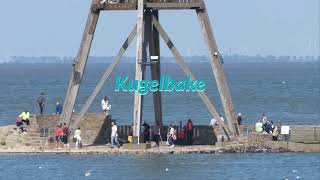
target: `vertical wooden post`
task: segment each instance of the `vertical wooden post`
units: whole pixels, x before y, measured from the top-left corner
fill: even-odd
[[[236,116],[230,93],[222,65],[222,61],[221,56],[219,52],[214,38],[212,29],[211,27],[209,17],[206,9],[205,7],[202,9],[197,9],[197,13],[204,39],[208,48],[209,52],[211,66],[214,74],[217,85],[221,100],[225,113],[228,122],[228,126],[232,134],[234,134],[238,135],[239,131],[238,122],[237,124]]]
[[[139,83],[143,78],[143,70],[142,66],[143,56],[143,52],[144,32],[144,0],[138,0],[138,13],[137,32],[137,36],[136,53],[136,63],[135,78]],[[142,116],[142,95],[137,92],[139,91],[135,91],[134,96],[134,105],[133,122],[134,120],[133,127],[133,134],[134,142],[135,142],[139,143],[140,131]],[[140,85],[137,86],[140,88]]]
[[[79,51],[74,63],[74,69],[72,77],[67,94],[67,96],[65,99],[65,105],[62,116],[64,122],[70,122],[72,114],[76,100],[79,90],[81,82],[84,72],[87,61],[91,46],[95,31],[99,17],[100,12],[98,9],[97,11],[91,8],[88,16],[85,28],[80,47]],[[100,2],[98,1],[100,0],[92,0],[92,6],[96,3]]]
[[[151,29],[149,45],[149,52],[150,56],[158,57],[159,58],[155,60],[151,60],[151,66],[150,64],[151,70],[151,76],[152,80],[157,80],[160,82],[161,71],[160,56],[160,48],[159,33],[155,27],[154,28],[152,22],[151,25]],[[160,93],[160,91],[157,91],[153,92],[154,111],[155,117],[155,122],[159,127],[163,127],[162,114],[161,91]],[[159,20],[159,14],[158,10],[153,10],[152,12],[152,16]]]

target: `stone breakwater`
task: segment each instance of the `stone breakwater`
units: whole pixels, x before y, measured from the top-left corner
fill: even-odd
[[[59,154],[192,154],[206,154],[229,153],[253,153],[276,152],[290,152],[290,150],[279,147],[280,148],[273,148],[267,147],[263,145],[256,139],[250,142],[242,140],[242,143],[229,142],[219,143],[215,145],[205,145],[183,146],[178,146],[171,148],[165,145],[164,141],[160,147],[153,146],[149,149],[127,149],[123,147],[112,149],[109,144],[105,145],[89,145],[85,146],[81,149],[76,150],[72,148],[68,149],[60,148],[47,148],[41,145],[41,138],[39,144],[35,144],[34,138],[38,139],[34,137],[32,132],[25,133],[21,133],[14,125],[10,126],[0,127],[0,154],[21,153],[36,153]]]
[[[281,137],[281,141],[272,141],[272,136],[269,134],[258,134],[254,132],[254,127],[249,125],[240,126],[242,132],[246,132],[243,137],[239,137],[233,142],[216,142],[217,134],[221,133],[218,128],[213,130],[211,126],[203,126],[199,125],[194,128],[194,146],[177,146],[173,148],[167,147],[163,141],[161,148],[156,147],[135,149],[126,148],[127,144],[119,149],[112,149],[106,144],[110,144],[110,132],[111,134],[110,121],[112,120],[110,116],[106,117],[103,114],[87,113],[80,125],[82,132],[83,143],[89,145],[80,150],[56,148],[54,140],[54,128],[59,121],[59,116],[53,115],[32,116],[30,125],[27,133],[21,133],[15,125],[0,127],[0,153],[55,153],[78,154],[168,154],[206,153],[214,154],[215,153],[249,153],[272,152],[320,152],[320,125],[309,126],[305,125],[294,126],[290,126],[290,135],[287,141],[282,141],[286,138]],[[120,139],[126,139],[129,132],[128,126],[118,126]],[[166,132],[164,129],[163,140],[165,141]],[[70,142],[71,147],[74,147],[74,143]],[[46,129],[47,134],[41,132]]]
[[[125,149],[121,147],[119,148],[112,149],[107,145],[105,146],[86,146],[82,149],[42,149],[44,150],[36,149],[26,149],[22,148],[16,149],[0,149],[0,153],[5,154],[17,153],[28,154],[40,153],[43,154],[101,154],[110,155],[133,154],[210,154],[233,153],[269,153],[292,152],[285,149],[277,149],[277,150],[266,147],[246,147],[246,151],[244,146],[240,145],[232,145],[224,147],[212,146],[183,146],[179,147],[179,146],[172,148],[166,146],[154,147],[150,149],[142,150],[135,150]]]

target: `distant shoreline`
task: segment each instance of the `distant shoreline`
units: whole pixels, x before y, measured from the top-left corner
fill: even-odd
[[[265,56],[257,55],[253,56],[233,54],[235,55],[223,55],[223,63],[291,63],[291,62],[295,63],[299,62],[303,63],[310,62],[320,62],[320,56],[277,56],[269,55]],[[39,56],[35,57],[23,56],[13,56],[6,58],[0,58],[0,64],[16,64],[14,63],[21,64],[72,64],[75,58],[73,57],[48,56]],[[210,58],[204,55],[202,56],[183,56],[184,60],[188,63],[208,63]],[[102,57],[96,56],[98,57],[89,57],[88,63],[98,63],[96,64],[105,63],[112,63],[114,56],[108,56]],[[175,63],[176,61],[174,57],[160,57],[161,61],[164,63]],[[135,57],[123,57],[120,62],[123,63],[135,63]]]
[[[251,61],[247,62],[228,61],[226,62],[225,60],[224,64],[271,64],[269,63],[278,64],[320,64],[320,60],[318,61],[280,61],[282,62],[277,61],[273,62],[275,61],[256,62]],[[30,65],[34,64],[38,65],[55,64],[72,65],[72,63],[70,62],[63,62],[65,63],[59,62],[0,62],[1,65],[26,65],[30,64]],[[209,61],[189,61],[186,63],[191,64],[202,64],[209,63]],[[92,62],[88,61],[88,64],[111,64],[111,62]],[[125,61],[123,62],[118,63],[120,64],[135,64],[135,62],[131,62]],[[161,62],[164,64],[176,64],[176,62]]]

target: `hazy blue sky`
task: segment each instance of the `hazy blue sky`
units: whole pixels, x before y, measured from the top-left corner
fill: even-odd
[[[253,55],[257,54],[292,55],[319,55],[320,13],[320,0],[206,0],[208,10],[219,47],[222,53],[237,53]],[[17,55],[36,56],[44,55],[75,56],[77,52],[83,31],[91,0],[0,0],[0,57]],[[111,12],[102,12],[92,50],[90,55],[103,56],[114,56],[136,22],[136,12],[113,11]],[[206,54],[205,48],[195,13],[191,11],[161,11],[160,16],[161,22],[182,54],[187,55]],[[126,55],[133,57],[136,45],[132,44]],[[162,45],[162,54],[166,56],[171,55],[167,48]]]

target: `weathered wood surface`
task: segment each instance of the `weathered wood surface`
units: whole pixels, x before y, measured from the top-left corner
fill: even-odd
[[[180,2],[182,3],[146,3],[146,8],[150,8],[154,10],[177,10],[194,9],[198,9],[198,8],[202,9],[203,7],[202,3],[201,2],[191,3],[186,3]]]
[[[142,66],[143,57],[143,53],[144,33],[144,8],[143,6],[144,0],[139,0],[138,3],[138,13],[137,30],[137,34],[136,55],[136,63],[135,78],[139,83],[143,78],[143,74],[144,74]],[[133,131],[133,136],[138,139],[138,143],[139,142],[139,138],[142,116],[143,109],[142,102],[142,95],[135,91],[134,96],[134,100],[133,125],[134,126]],[[140,85],[137,86],[140,87]]]
[[[72,114],[76,100],[79,90],[81,82],[85,69],[91,46],[95,31],[99,17],[100,12],[98,11],[94,11],[90,10],[87,20],[85,28],[80,47],[79,51],[74,63],[74,68],[71,81],[69,87],[65,101],[64,106],[65,104],[64,111],[63,109],[62,121],[69,123],[71,119]],[[98,0],[93,0],[92,3],[94,3],[98,2]]]
[[[203,9],[203,4],[202,0],[189,0],[191,1],[163,2],[145,2],[144,4],[144,8],[155,10],[178,10],[197,9]],[[102,10],[137,10],[138,8],[138,1],[128,1],[130,2],[120,3],[111,4],[107,3],[96,3],[93,7],[93,9]]]
[[[152,22],[150,23],[151,27],[151,30],[149,42],[149,52],[150,56],[154,56],[158,57],[158,59],[151,62],[150,69],[151,67],[151,76],[152,80],[158,80],[159,83],[160,81],[161,72],[160,55],[160,46],[159,33],[155,27],[154,27]],[[155,122],[159,127],[163,127],[162,114],[162,108],[161,93],[160,91],[156,91],[154,92],[153,93],[154,111],[155,117]],[[155,11],[152,11],[152,16],[154,16],[158,21],[159,19],[159,13],[157,10],[153,10]],[[149,19],[152,20],[152,18]]]
[[[185,73],[185,74],[190,76],[192,80],[196,80],[196,79],[191,70],[188,66],[184,61],[182,57],[167,34],[162,27],[155,17],[153,17],[153,23],[164,40],[170,50],[176,59],[182,69]],[[204,91],[197,91],[198,94],[207,107],[210,113],[218,122],[223,128],[227,129],[224,123],[225,122],[222,122],[216,109],[213,105],[210,100],[207,96]],[[229,138],[229,132],[226,132],[226,134]]]
[[[120,61],[122,57],[129,45],[130,45],[136,34],[137,26],[135,26],[131,32],[128,37],[123,44],[118,53],[114,58],[112,62],[108,67],[104,73],[96,86],[94,90],[84,105],[74,122],[72,122],[71,127],[74,129],[78,127],[78,125],[85,114],[100,91],[103,87],[105,83]]]
[[[233,135],[239,135],[239,129],[234,108],[232,101],[231,96],[225,75],[222,65],[222,59],[215,41],[208,14],[206,10],[207,9],[201,9],[203,10],[198,9],[197,12],[198,17],[205,42],[208,48],[210,58],[210,62],[214,75],[221,100],[225,113],[228,124],[228,126],[230,130]]]

